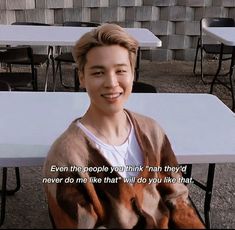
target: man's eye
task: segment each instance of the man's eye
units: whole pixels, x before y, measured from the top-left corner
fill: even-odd
[[[119,73],[124,73],[128,72],[124,69],[121,69],[116,71]]]
[[[99,76],[103,74],[103,72],[101,71],[95,71],[97,72],[93,72],[92,75],[97,76]]]

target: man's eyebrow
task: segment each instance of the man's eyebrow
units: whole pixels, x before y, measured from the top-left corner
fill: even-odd
[[[105,67],[101,65],[96,65],[89,67],[89,69],[104,69]]]
[[[127,64],[123,63],[124,64],[120,63],[122,64],[117,64],[114,66],[129,66]]]
[[[95,66],[90,66],[89,69],[105,69],[105,67],[101,65],[93,65]],[[128,66],[128,65],[124,63],[119,63],[121,64],[116,64],[113,66],[117,67],[124,66]]]

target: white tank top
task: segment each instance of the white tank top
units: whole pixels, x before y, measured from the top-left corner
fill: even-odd
[[[109,162],[112,166],[123,166],[126,170],[128,165],[133,167],[138,166],[143,166],[143,154],[137,141],[134,129],[131,121],[129,117],[128,118],[131,125],[131,130],[127,139],[122,145],[110,145],[105,143],[94,135],[91,131],[86,128],[78,119],[77,122],[77,126],[82,129],[85,134],[92,140],[103,155]],[[137,169],[137,171],[125,170],[119,170],[118,172],[123,178],[136,177],[139,173]]]

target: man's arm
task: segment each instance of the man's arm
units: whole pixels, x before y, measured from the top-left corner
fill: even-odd
[[[79,183],[65,183],[65,179],[69,177],[74,179],[76,181],[75,175],[71,173],[67,172],[62,172],[64,173],[59,173],[58,178],[63,178],[61,183],[53,184],[46,184],[45,189],[48,202],[48,206],[51,217],[54,223],[56,228],[95,228],[98,218],[91,201],[87,192],[84,184]]]
[[[182,183],[178,182],[178,179],[182,176],[181,172],[176,173],[168,171],[168,172],[164,171],[164,167],[167,166],[174,167],[178,166],[177,161],[167,136],[165,136],[163,144],[161,149],[160,164],[163,170],[160,174],[162,181],[166,177],[176,178],[177,182],[175,183],[165,183],[163,182],[157,186],[163,200],[167,206],[170,211],[170,218],[169,227],[180,228],[206,228],[196,213],[189,200],[188,195],[188,188]]]

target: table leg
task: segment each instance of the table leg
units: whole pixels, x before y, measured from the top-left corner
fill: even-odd
[[[204,210],[204,216],[206,228],[210,229],[211,225],[210,213],[211,197],[212,199],[213,183],[214,179],[215,165],[214,163],[212,164],[213,163],[209,164],[207,178],[206,184],[204,184],[195,179],[193,179],[194,184],[200,188],[205,191]],[[187,177],[190,176],[191,176],[191,167],[189,167],[189,172],[187,172]],[[195,205],[191,199],[191,201],[192,203],[197,212],[198,212]],[[187,166],[191,166],[193,165],[189,165]]]
[[[20,180],[20,178],[19,167],[15,167],[16,183],[17,184],[15,189],[9,190],[7,190],[7,167],[4,167],[2,171],[2,188],[0,192],[1,194],[1,206],[0,223],[0,227],[3,224],[5,217],[6,198],[7,195],[13,195],[19,190],[21,185]]]
[[[235,99],[234,90],[232,92],[232,111],[235,112]],[[231,76],[230,83],[232,86],[233,84],[234,78],[233,80]],[[234,88],[234,86],[232,87]]]
[[[232,57],[231,65],[230,66],[229,75],[230,87],[232,99],[232,109],[235,113],[235,101],[234,88],[235,90],[234,85],[234,78],[233,80],[234,75],[235,59],[235,46],[233,46]]]
[[[234,111],[235,113],[235,94],[234,89],[235,91],[234,84],[235,79],[234,77],[235,71],[234,73],[235,69],[234,60],[235,62],[234,58],[235,60],[235,47],[233,47],[233,66],[231,67],[230,80],[231,89],[232,99],[232,111]]]
[[[55,68],[55,64],[54,57],[52,54],[50,57],[52,65],[52,70],[53,84],[53,92],[55,92],[56,88],[56,79]]]
[[[44,87],[44,91],[46,92],[48,87],[49,73],[48,74],[49,63],[47,64],[48,66],[46,68],[46,73]],[[48,62],[49,62],[49,61],[48,60]]]
[[[232,54],[232,58],[230,67],[229,72],[224,75],[229,75],[230,86],[226,85],[227,84],[218,79],[218,77],[221,67],[223,53],[224,45],[222,42],[221,47],[219,59],[219,65],[216,73],[211,84],[210,91],[211,95],[213,92],[213,87],[216,81],[220,83],[224,86],[231,91],[232,101],[232,110],[235,111],[235,100],[233,80],[234,73],[235,57],[235,45],[233,48]]]
[[[206,191],[204,207],[205,223],[207,228],[210,229],[211,227],[210,211],[210,207],[212,195],[213,187],[214,176],[215,168],[215,164],[213,163],[214,164],[209,164],[207,179],[206,187]]]
[[[6,198],[6,190],[7,174],[7,169],[5,166],[2,171],[3,175],[2,176],[2,183],[1,198],[1,212],[0,227],[3,223],[5,218],[5,214]]]
[[[20,176],[19,167],[15,167],[16,184],[16,187],[14,189],[8,190],[6,188],[6,195],[13,195],[18,191],[19,191],[21,184],[20,180]]]
[[[46,73],[44,85],[44,90],[45,92],[48,91],[48,87],[49,75],[49,67],[51,62],[52,68],[52,89],[53,93],[55,91],[56,83],[56,78],[55,63],[53,53],[49,55],[49,57],[46,68]]]
[[[219,64],[215,75],[211,83],[210,92],[211,95],[213,92],[213,87],[216,81],[217,79],[218,81],[218,76],[221,69],[223,54],[224,44],[222,43],[221,45],[219,57]]]
[[[226,87],[229,89],[230,89],[232,98],[232,110],[235,111],[235,101],[234,88],[234,84],[233,80],[234,81],[233,77],[234,75],[235,59],[235,45],[233,48],[232,55],[232,59],[229,72],[229,77],[230,87]]]

